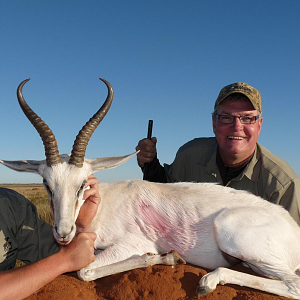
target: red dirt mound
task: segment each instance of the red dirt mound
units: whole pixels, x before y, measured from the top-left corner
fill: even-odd
[[[187,264],[188,265],[178,265],[173,267],[167,266],[155,266],[142,269],[138,269],[106,277],[90,282],[83,282],[78,279],[76,273],[70,273],[59,277],[26,299],[27,300],[74,300],[78,299],[85,300],[165,300],[174,300],[197,299],[194,294],[200,278],[208,272],[198,267]],[[288,298],[276,296],[266,293],[247,288],[230,285],[223,286],[219,285],[213,293],[201,297],[201,300],[283,300],[287,300]],[[250,270],[240,265],[234,268],[250,274],[255,274]]]

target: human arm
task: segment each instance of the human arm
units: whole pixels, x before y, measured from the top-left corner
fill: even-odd
[[[13,299],[15,300],[22,299],[29,296],[40,288],[54,279],[58,276],[66,272],[76,271],[86,266],[95,260],[94,251],[94,242],[96,238],[96,233],[80,233],[68,246],[60,248],[58,252],[48,257],[34,263],[18,268],[11,270],[0,272],[0,300]]]

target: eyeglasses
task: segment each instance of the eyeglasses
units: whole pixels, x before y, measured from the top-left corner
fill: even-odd
[[[239,116],[223,115],[215,114],[216,118],[218,119],[220,123],[228,124],[232,124],[236,118],[238,118],[242,124],[252,124],[256,122],[260,117],[259,115],[255,116]]]

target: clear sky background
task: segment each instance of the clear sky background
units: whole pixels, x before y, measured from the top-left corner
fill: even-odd
[[[7,160],[30,159],[44,159],[44,149],[40,137],[18,106],[16,90],[21,81],[31,78],[22,91],[28,103],[52,129],[57,139],[60,153],[70,153],[76,135],[89,118],[96,112],[106,98],[107,88],[98,78],[105,78],[113,85],[115,96],[111,109],[90,140],[86,154],[88,158],[125,155],[134,152],[138,141],[147,135],[148,119],[154,119],[153,133],[158,139],[158,156],[161,162],[172,163],[179,146],[196,137],[213,136],[211,118],[214,102],[221,88],[228,84],[239,81],[247,82],[261,92],[263,103],[263,127],[259,142],[275,154],[287,161],[300,176],[300,141],[299,137],[300,101],[300,0],[231,1],[171,0],[82,1],[76,0],[47,1],[33,0],[24,1],[6,0],[0,2],[0,87],[0,127],[1,133],[0,158]],[[95,173],[100,181],[114,181],[126,179],[141,179],[142,175],[136,163],[136,157],[116,169]],[[0,183],[39,183],[43,180],[37,175],[12,171],[0,165]]]

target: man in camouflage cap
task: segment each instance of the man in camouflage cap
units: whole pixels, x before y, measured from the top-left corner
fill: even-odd
[[[157,157],[156,138],[140,140],[136,148],[139,152],[137,156],[138,164],[143,170],[144,164],[148,162],[147,180],[157,182],[178,182],[182,181],[195,182],[213,182],[241,190],[246,190],[268,201],[281,205],[287,209],[300,226],[300,180],[288,164],[258,143],[263,120],[261,95],[254,87],[242,82],[238,82],[226,86],[222,88],[215,102],[212,118],[213,130],[216,137],[206,138],[197,138],[180,147],[172,164],[161,166]]]

